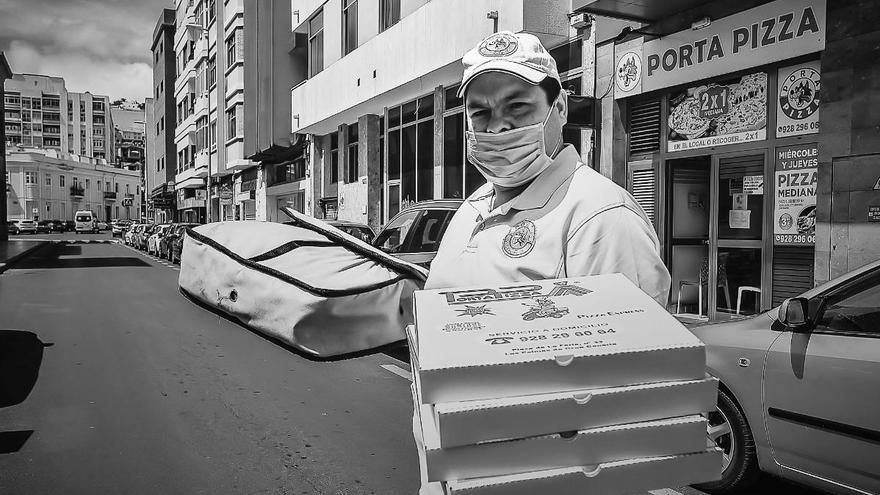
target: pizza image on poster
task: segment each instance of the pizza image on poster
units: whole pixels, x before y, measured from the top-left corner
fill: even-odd
[[[767,73],[760,72],[705,85],[688,88],[670,96],[668,148],[669,152],[754,141],[766,139],[767,109]]]

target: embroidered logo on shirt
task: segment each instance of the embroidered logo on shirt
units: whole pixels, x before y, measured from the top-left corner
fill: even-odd
[[[513,226],[503,240],[503,250],[506,255],[513,258],[518,258],[527,255],[533,248],[535,243],[536,229],[534,223],[529,220],[523,220]]]

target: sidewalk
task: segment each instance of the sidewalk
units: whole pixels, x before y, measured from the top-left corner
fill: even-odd
[[[49,241],[43,240],[11,239],[5,242],[0,241],[0,273],[2,273],[13,265],[17,261],[25,257],[34,251],[45,245],[49,244]]]

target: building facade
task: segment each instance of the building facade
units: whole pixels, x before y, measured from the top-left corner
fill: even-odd
[[[109,165],[106,160],[80,156],[50,149],[27,148],[9,144],[6,156],[6,206],[8,219],[60,220],[73,220],[75,212],[79,210],[90,210],[95,212],[99,220],[108,222],[114,219],[140,219],[140,172]]]
[[[162,11],[154,30],[151,49],[153,56],[153,81],[154,97],[152,101],[152,118],[146,127],[146,141],[153,152],[145,164],[146,194],[150,195],[147,201],[149,216],[163,222],[177,220],[174,187],[177,170],[177,155],[175,143],[176,115],[176,104],[174,90],[176,78],[176,58],[174,47],[176,28],[176,10],[167,8]]]
[[[5,83],[6,79],[12,76],[12,71],[5,56],[4,52],[0,51],[0,84],[0,102],[0,194],[7,195],[6,166],[6,147],[5,124]],[[0,203],[0,219],[6,219],[7,215],[5,200]],[[8,233],[5,228],[0,234],[0,242],[8,241]]]
[[[174,89],[176,108],[175,144],[177,155],[177,173],[175,177],[175,189],[178,217],[182,221],[197,221],[238,218],[257,219],[255,192],[257,166],[244,156],[244,119],[243,115],[245,48],[243,21],[244,0],[215,1],[211,0],[177,1],[175,44],[177,78]],[[220,205],[219,192],[230,190],[236,195],[236,205]],[[212,202],[208,203],[208,190],[212,191]]]
[[[306,77],[291,88],[291,132],[302,135],[307,143],[303,171],[294,170],[289,175],[307,177],[302,199],[293,197],[307,212],[319,218],[358,221],[376,229],[413,202],[443,198],[464,198],[485,181],[467,162],[465,154],[465,122],[463,101],[455,96],[462,76],[461,56],[493,31],[529,32],[539,37],[557,61],[565,89],[574,94],[593,94],[592,70],[592,37],[570,26],[571,2],[481,1],[448,0],[443,2],[367,0],[331,0],[325,3],[294,2],[293,29],[291,57]],[[567,125],[565,140],[575,145],[586,163],[592,160],[589,132]]]
[[[5,119],[6,141],[12,144],[49,149],[90,157],[113,161],[115,154],[113,124],[108,97],[89,93],[67,92],[63,78],[30,74],[14,74],[5,84]]]
[[[880,146],[875,120],[857,108],[871,108],[874,91],[864,86],[876,64],[877,46],[866,41],[877,31],[874,10],[866,8],[863,15],[852,17],[849,3],[834,0],[694,1],[625,10],[609,0],[575,2],[575,11],[616,16],[637,22],[636,31],[597,44],[597,87],[610,87],[602,102],[601,169],[630,190],[651,216],[663,245],[664,260],[672,273],[671,309],[714,321],[760,312],[823,281],[880,257],[880,211],[880,163],[875,158]]]

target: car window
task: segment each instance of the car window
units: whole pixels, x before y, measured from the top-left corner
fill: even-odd
[[[392,220],[380,233],[374,241],[373,245],[382,250],[389,253],[394,253],[407,252],[405,245],[409,231],[413,224],[416,218],[422,211],[415,210],[414,211],[404,212]]]
[[[408,252],[434,252],[438,250],[439,244],[443,233],[454,212],[450,210],[427,210],[419,219],[419,221],[413,232]]]
[[[368,243],[372,241],[374,235],[372,231],[368,229],[362,227],[350,226],[339,226],[338,228],[344,232],[363,241]]]
[[[826,300],[822,313],[817,322],[817,326],[833,331],[845,333],[856,333],[880,336],[880,271],[874,273],[839,292],[830,295]]]

